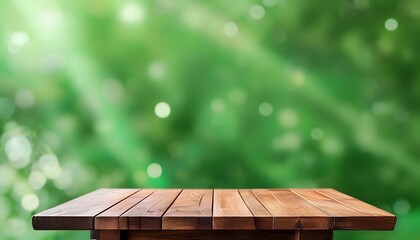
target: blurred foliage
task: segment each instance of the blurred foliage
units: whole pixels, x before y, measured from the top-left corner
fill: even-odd
[[[319,1],[266,0],[262,1],[173,1],[167,0],[145,1],[99,1],[5,0],[0,2],[0,177],[0,239],[88,239],[86,232],[33,232],[29,218],[34,213],[101,187],[236,188],[332,187],[397,214],[399,221],[395,232],[338,232],[335,239],[411,239],[420,234],[420,192],[417,185],[420,180],[420,104],[420,60],[418,56],[420,49],[420,1],[363,0]]]

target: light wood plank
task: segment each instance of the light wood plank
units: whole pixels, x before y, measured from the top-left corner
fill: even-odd
[[[138,191],[138,189],[100,189],[65,203],[39,213],[33,216],[32,221],[33,228],[36,230],[90,230],[94,229],[94,217],[104,211]]]
[[[213,229],[245,230],[252,230],[256,229],[253,215],[248,208],[242,199],[238,191],[231,189],[227,190],[216,189],[214,190],[213,209]]]
[[[183,190],[177,189],[100,189],[37,214],[32,218],[34,230],[100,230],[92,233],[112,233],[116,230],[146,230],[185,231],[195,236],[193,231],[219,230],[217,234],[208,236],[222,237],[219,233],[223,232],[249,230],[267,230],[271,229],[298,232],[294,237],[312,238],[316,236],[323,237],[322,231],[327,234],[333,230],[393,230],[396,222],[396,217],[392,214],[352,197],[332,189],[270,189],[242,190],[230,189],[226,190],[196,189]],[[240,236],[227,234],[234,239]],[[154,234],[147,237],[153,238]],[[124,233],[121,238],[125,238]]]
[[[167,230],[208,230],[212,229],[212,210],[213,190],[200,190],[186,189],[182,191],[182,192],[168,210],[163,217],[162,224],[162,229]]]
[[[327,196],[346,205],[359,211],[370,215],[377,216],[396,216],[376,207],[357,199],[343,193],[337,191],[333,189],[314,189],[315,191]]]
[[[95,217],[95,229],[108,230],[116,229],[120,229],[119,226],[119,217],[135,205],[140,202],[151,194],[156,190],[153,189],[143,189],[139,191],[120,202]]]
[[[261,202],[274,217],[273,229],[292,229],[315,230],[323,230],[332,229],[332,217],[309,202],[287,189],[261,189],[259,190],[254,190],[254,193]]]
[[[138,230],[142,229],[147,230],[158,230],[162,229],[162,216],[175,200],[182,190],[180,189],[168,189],[166,190],[160,189],[155,191],[149,196],[134,206],[122,215],[119,220],[120,229],[130,229]]]
[[[256,227],[256,229],[266,230],[271,229],[273,229],[273,217],[269,212],[261,203],[250,189],[240,189],[239,192],[243,200],[249,209],[252,213],[253,214]]]
[[[395,226],[396,222],[396,216],[383,210],[357,199],[343,193],[337,191],[333,189],[314,189],[318,192],[345,205],[358,211],[372,216],[368,218],[360,219],[357,221],[361,221],[363,225],[365,230],[393,230]],[[342,227],[347,229],[352,226],[347,225]]]
[[[326,196],[311,189],[292,189],[292,191],[313,204],[322,210],[329,213],[332,217],[349,216],[368,216],[368,214],[363,213],[354,209],[344,205]]]

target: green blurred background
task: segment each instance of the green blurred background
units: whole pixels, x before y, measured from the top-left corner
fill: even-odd
[[[88,239],[88,232],[32,231],[31,214],[102,187],[247,188],[332,187],[399,215],[395,232],[337,232],[336,239],[412,239],[420,236],[420,161],[420,67],[420,1],[367,0],[317,1],[289,0],[239,1],[174,1],[168,0],[144,1],[102,1],[2,0],[0,7],[0,239]]]

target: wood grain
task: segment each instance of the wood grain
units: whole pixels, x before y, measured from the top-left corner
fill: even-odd
[[[163,216],[162,229],[169,230],[212,230],[212,210],[213,190],[198,190],[188,189],[182,191],[182,192],[175,201],[172,205]]]
[[[360,200],[354,198],[350,196],[337,191],[333,189],[312,189],[315,191],[327,196],[348,206],[370,215],[377,216],[390,216],[394,217],[396,216],[392,214],[373,206]]]
[[[347,206],[369,215],[369,217],[354,218],[354,221],[361,222],[358,224],[363,226],[363,230],[392,230],[395,228],[396,220],[396,216],[383,210],[350,196],[337,191],[333,189],[316,189],[316,191]],[[339,220],[338,222],[339,224],[335,229],[350,229],[352,228],[359,229],[358,226],[355,226],[347,220],[343,222]]]
[[[162,216],[175,200],[182,190],[178,189],[168,189],[166,190],[160,189],[155,191],[149,196],[142,201],[135,205],[130,209],[122,215],[120,216],[119,221],[120,229],[141,230],[158,230],[162,229]]]
[[[220,229],[243,230],[252,230],[256,229],[253,215],[248,208],[242,199],[238,191],[239,190],[226,190],[214,189],[213,210],[213,229]]]
[[[273,229],[273,217],[269,212],[261,203],[256,197],[252,191],[253,190],[245,189],[240,189],[239,192],[243,200],[251,212],[253,214],[255,223],[256,229],[266,230]]]
[[[33,216],[32,221],[33,228],[36,230],[92,230],[94,227],[94,217],[100,213],[118,203],[138,191],[138,189],[100,189],[65,203],[39,213]]]
[[[155,229],[166,233],[160,236],[166,238],[172,230],[181,231],[174,235],[175,239],[182,237],[179,233],[183,232],[190,236],[198,236],[198,231],[206,232],[216,230],[214,235],[208,235],[218,238],[223,236],[218,233],[225,233],[232,239],[236,239],[240,231],[246,230],[251,234],[265,230],[284,232],[277,230],[292,231],[298,231],[300,235],[294,234],[294,238],[327,238],[332,230],[393,230],[396,222],[396,216],[362,201],[332,189],[224,189],[185,189],[100,189],[37,214],[32,218],[34,230],[99,230],[92,233],[113,233],[115,229],[125,233],[139,230],[146,231],[153,230],[147,238],[153,239],[157,237]],[[274,235],[267,235],[269,240]],[[132,233],[134,237],[140,233]],[[229,234],[226,230],[234,231]]]
[[[140,202],[151,194],[156,190],[152,189],[143,189],[116,204],[112,207],[101,213],[95,217],[95,229],[109,230],[116,229],[120,229],[119,222],[119,217],[135,205]]]
[[[359,225],[360,223],[356,217],[368,217],[369,215],[361,212],[349,207],[344,205],[339,202],[311,189],[293,189],[292,191],[304,198],[322,210],[328,213],[334,217],[334,229],[337,229],[337,227],[341,227],[349,223]],[[360,225],[359,227],[364,227]]]
[[[247,230],[220,230],[214,231],[210,230],[196,231],[168,230],[164,231],[127,231],[127,239],[130,240],[184,240],[188,239],[197,240],[262,240],[296,240],[295,235],[296,235],[295,231],[280,231],[270,230],[272,231],[255,230],[251,231]],[[316,240],[322,240],[320,239],[313,239]]]
[[[287,189],[279,190],[281,189],[263,189],[259,190],[254,190],[254,193],[261,202],[273,216],[274,218],[273,229],[289,229],[322,230],[332,229],[332,217],[309,202]]]

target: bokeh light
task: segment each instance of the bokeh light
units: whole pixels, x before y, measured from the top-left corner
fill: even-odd
[[[30,212],[38,208],[39,204],[39,200],[37,196],[34,194],[27,194],[23,196],[21,200],[21,204],[24,209]]]
[[[135,23],[139,22],[143,20],[145,16],[143,15],[145,14],[143,8],[137,3],[133,1],[134,2],[126,3],[123,5],[121,7],[119,11],[119,16],[121,20],[122,21],[126,23]]]
[[[385,23],[385,28],[389,31],[394,31],[398,28],[398,24],[397,20],[393,18],[390,18],[386,20]]]
[[[224,112],[226,108],[225,103],[222,99],[214,99],[211,103],[211,110],[216,113],[220,113]]]
[[[19,53],[26,44],[28,44],[29,40],[29,35],[27,34],[28,33],[23,31],[20,31],[16,32],[12,32],[8,40],[8,51],[13,54],[15,54]]]
[[[273,110],[273,108],[271,104],[266,102],[259,104],[259,113],[263,116],[268,116],[272,114]]]
[[[157,117],[162,118],[166,118],[170,115],[171,111],[171,109],[168,103],[164,102],[159,102],[155,107],[155,113]]]
[[[60,176],[61,172],[61,168],[59,164],[58,160],[56,156],[52,154],[47,154],[43,155],[39,158],[38,163],[40,168],[48,179],[54,179]]]
[[[233,37],[237,35],[239,31],[239,28],[236,23],[232,22],[229,22],[225,24],[223,30],[224,34],[228,37]]]
[[[399,200],[395,202],[393,208],[394,206],[394,211],[399,215],[403,215],[409,213],[411,207],[410,204],[407,200],[403,199],[399,199]]]
[[[5,145],[5,152],[9,160],[11,165],[16,168],[22,168],[26,167],[29,163],[30,161],[30,157],[32,152],[32,148],[31,144],[28,139],[24,136],[17,135],[10,138]]]
[[[23,89],[17,92],[15,96],[15,100],[16,106],[22,109],[27,109],[33,107],[35,100],[34,96],[29,90]]]
[[[262,6],[258,5],[254,5],[251,7],[250,14],[251,18],[255,19],[256,20],[262,19],[263,18],[265,14],[265,10]]]
[[[159,81],[160,80],[164,77],[166,73],[166,69],[164,64],[162,62],[158,61],[155,61],[151,63],[148,68],[148,72],[150,76],[153,80]]]
[[[324,135],[324,133],[323,129],[319,128],[315,128],[313,129],[312,129],[310,134],[313,140],[321,140]]]
[[[148,166],[147,171],[147,175],[148,173],[149,177],[154,178],[159,178],[162,174],[162,167],[157,163],[152,163]]]
[[[296,127],[298,123],[298,119],[299,119],[297,114],[294,110],[289,108],[284,108],[286,109],[281,110],[278,115],[278,120],[281,126],[287,128],[291,128]]]
[[[33,189],[38,190],[43,188],[47,181],[47,179],[44,173],[40,171],[32,171],[29,176],[28,181],[29,184]]]

